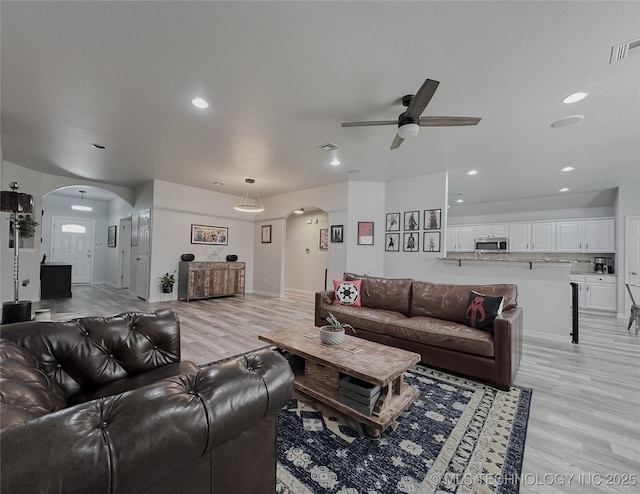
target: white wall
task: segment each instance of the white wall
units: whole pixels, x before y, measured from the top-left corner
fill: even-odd
[[[347,255],[345,271],[373,276],[382,276],[384,272],[384,243],[385,201],[386,187],[384,182],[349,182],[348,193],[348,220],[344,233],[344,238],[347,245]],[[358,235],[358,222],[374,222],[374,245],[358,245],[357,241]]]
[[[547,211],[534,210],[525,212],[508,212],[508,210],[499,214],[473,215],[465,216],[451,216],[452,210],[456,210],[456,205],[451,205],[448,225],[482,224],[506,222],[536,221],[555,220],[582,218],[590,218],[613,217],[616,215],[614,206],[586,208],[577,208]]]
[[[400,248],[400,252],[384,252],[384,231],[380,232],[381,240],[379,247],[384,254],[384,277],[407,277],[425,281],[430,279],[430,272],[438,257],[444,257],[443,249],[446,220],[447,172],[443,172],[424,176],[388,182],[386,189],[386,213],[401,212]],[[442,209],[441,226],[440,252],[423,252],[424,228],[424,211],[432,209]],[[416,210],[420,211],[419,252],[403,252],[404,212]],[[385,227],[384,215],[380,223],[382,231]]]
[[[310,211],[302,214],[291,214],[286,221],[286,245],[285,268],[285,287],[313,291],[325,290],[325,271],[327,267],[328,255],[328,249],[319,249],[320,229],[328,229],[328,216],[323,210]]]
[[[42,202],[44,213],[42,224],[42,241],[40,256],[47,254],[47,261],[52,261],[52,223],[53,217],[75,218],[94,221],[94,234],[92,283],[98,284],[107,282],[107,257],[109,252],[117,249],[107,248],[107,229],[109,218],[109,202],[86,199],[81,200],[82,205],[93,207],[93,211],[76,211],[71,209],[71,205],[81,203],[79,198],[49,194],[43,197]]]
[[[241,201],[241,197],[162,181],[154,179],[153,186],[152,233],[152,247],[150,269],[149,302],[177,299],[177,289],[171,294],[163,294],[159,278],[165,273],[177,269],[181,253],[193,253],[196,260],[209,261],[224,261],[227,254],[236,254],[239,261],[246,262],[246,291],[251,293],[253,285],[254,235],[254,215],[235,211],[233,206]],[[228,245],[218,246],[191,244],[191,224],[198,224],[228,228]]]
[[[285,245],[286,231],[286,219],[294,209],[314,206],[326,212],[328,225],[345,225],[345,230],[348,231],[347,212],[348,184],[344,182],[337,184],[293,192],[263,199],[265,211],[256,215],[254,282],[254,291],[258,293],[279,296],[284,294],[285,279],[284,275],[285,267],[284,261],[286,253]],[[347,242],[339,243],[329,243],[327,264],[328,279],[341,279],[346,265]],[[264,224],[273,224],[272,244],[260,244],[260,226]],[[263,283],[266,277],[268,283]]]

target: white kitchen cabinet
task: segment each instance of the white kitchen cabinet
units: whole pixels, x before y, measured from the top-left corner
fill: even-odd
[[[611,219],[594,219],[592,220],[585,220],[583,229],[584,233],[585,252],[615,252],[615,220]]]
[[[617,276],[586,275],[585,278],[586,284],[585,305],[585,309],[607,311],[616,311],[617,307]]]
[[[476,235],[474,226],[448,226],[446,233],[447,250],[451,252],[471,252],[475,251],[475,239]]]
[[[475,228],[475,234],[476,238],[497,237],[504,237],[508,239],[509,225],[505,223],[503,224],[498,224],[476,225]]]
[[[537,222],[531,224],[531,252],[553,252],[555,249],[555,238],[556,222]]]
[[[607,275],[570,275],[570,281],[578,283],[578,308],[595,311],[607,311],[609,312],[617,310],[617,276]]]
[[[510,223],[509,244],[509,252],[529,252],[530,248],[531,223]]]
[[[557,222],[557,233],[556,252],[586,252],[611,253],[615,252],[615,219],[591,219],[589,220],[579,220],[561,221]]]

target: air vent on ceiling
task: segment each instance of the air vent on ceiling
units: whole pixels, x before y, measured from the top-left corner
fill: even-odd
[[[321,150],[326,151],[334,151],[339,149],[341,148],[337,145],[331,142],[328,142],[324,144],[319,146],[318,146]]]
[[[629,51],[640,47],[640,38],[623,43],[613,46],[611,50],[610,63],[621,60],[625,59],[627,56]]]

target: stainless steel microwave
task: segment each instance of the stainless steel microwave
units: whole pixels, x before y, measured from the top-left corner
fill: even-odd
[[[505,237],[486,237],[484,238],[475,238],[475,251],[479,253],[508,253],[508,239]]]

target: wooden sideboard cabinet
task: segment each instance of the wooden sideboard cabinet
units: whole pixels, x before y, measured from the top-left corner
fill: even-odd
[[[178,299],[188,301],[194,299],[228,296],[245,293],[245,262],[207,262],[195,261],[191,262],[183,261],[179,263],[178,290]]]

